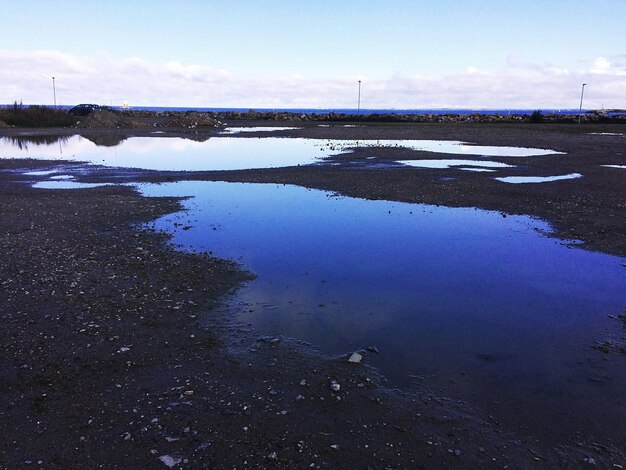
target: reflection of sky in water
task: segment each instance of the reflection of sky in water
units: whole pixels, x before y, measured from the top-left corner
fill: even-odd
[[[281,131],[294,130],[301,129],[298,127],[273,127],[269,126],[267,127],[228,127],[222,130],[221,133],[226,134],[234,134],[250,132],[264,132]]]
[[[127,139],[112,147],[97,146],[92,142],[79,136],[74,136],[66,142],[49,145],[29,145],[27,149],[19,149],[10,142],[0,139],[0,155],[7,157],[17,157],[48,158],[77,160],[110,166],[170,170],[220,170],[299,165],[313,163],[317,158],[328,154],[321,151],[318,141],[302,139],[274,138],[238,138],[228,137],[212,138],[203,142],[179,138],[136,137]]]
[[[527,183],[540,183],[556,181],[572,179],[576,179],[582,177],[582,175],[578,173],[565,174],[567,175],[551,176],[540,177],[534,176],[517,176],[501,177],[493,178],[501,182],[510,183],[520,184]]]
[[[499,162],[489,161],[480,161],[456,159],[442,159],[438,160],[400,160],[399,163],[420,168],[435,168],[440,169],[449,168],[452,166],[473,166],[491,168],[509,168],[515,166]]]
[[[469,168],[459,167],[459,169],[464,171],[479,172],[494,172],[497,170],[482,168],[475,168],[477,167]]]
[[[495,146],[488,146],[474,145],[459,141],[423,140],[381,140],[375,141],[346,141],[343,143],[340,141],[336,144],[344,147],[359,147],[371,146],[394,147],[405,147],[414,150],[438,153],[481,156],[520,157],[538,156],[542,155],[559,154],[559,152],[546,149],[517,147]]]
[[[42,181],[42,182],[33,183],[32,187],[38,189],[85,189],[98,187],[103,186],[110,185],[110,183],[83,183],[71,181]]]
[[[140,186],[146,195],[192,195],[196,198],[184,202],[190,213],[161,218],[156,226],[172,231],[177,221],[194,227],[176,232],[173,241],[190,248],[210,250],[217,256],[236,259],[259,276],[238,293],[233,302],[241,320],[251,323],[260,334],[281,335],[307,340],[327,353],[344,353],[375,344],[382,354],[367,356],[367,361],[379,367],[394,380],[402,383],[410,373],[428,377],[427,384],[471,402],[485,400],[502,403],[500,411],[515,423],[528,425],[538,415],[546,434],[559,431],[552,428],[570,418],[578,425],[592,421],[598,426],[612,426],[611,433],[626,432],[615,410],[625,411],[623,391],[626,386],[626,372],[623,366],[612,368],[589,348],[608,324],[607,314],[620,314],[626,306],[626,271],[615,257],[570,248],[535,232],[549,227],[542,221],[473,209],[450,208],[332,197],[329,193],[288,186],[196,182]],[[588,380],[595,366],[603,367],[602,375],[612,377],[601,389]],[[490,404],[490,413],[499,406]]]
[[[518,156],[541,155],[554,153],[548,150],[502,147],[474,146],[455,141],[397,140],[363,141],[312,139],[294,138],[255,138],[213,137],[203,142],[179,138],[139,137],[125,139],[115,146],[99,146],[81,136],[75,136],[53,143],[41,144],[29,142],[27,146],[22,146],[14,139],[0,138],[0,157],[59,159],[75,160],[112,166],[165,170],[229,170],[251,168],[278,167],[301,165],[319,162],[319,158],[335,155],[354,147],[382,146],[387,147],[402,147],[433,152],[493,156]]]
[[[31,176],[44,176],[56,173],[56,170],[44,170],[40,171],[32,171],[23,173],[24,175]]]

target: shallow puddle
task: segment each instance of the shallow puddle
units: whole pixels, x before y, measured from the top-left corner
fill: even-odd
[[[32,171],[23,173],[24,175],[31,176],[45,176],[56,173],[58,171],[54,170],[48,170],[42,171],[44,170],[40,171]]]
[[[308,341],[326,354],[341,354],[375,346],[381,354],[367,353],[365,362],[379,367],[395,385],[426,387],[464,400],[508,426],[547,439],[563,438],[579,430],[586,435],[626,437],[625,357],[617,355],[604,356],[590,347],[616,324],[609,316],[621,314],[626,306],[626,271],[623,259],[573,248],[540,234],[550,229],[545,222],[521,216],[507,216],[482,210],[360,200],[292,186],[199,182],[139,186],[148,196],[195,196],[183,202],[188,211],[159,219],[155,225],[174,234],[173,242],[189,249],[208,250],[220,257],[236,259],[259,276],[234,296],[230,305],[237,318],[263,335],[290,337]]]
[[[98,187],[103,186],[111,185],[111,183],[83,183],[71,181],[44,181],[38,182],[33,184],[32,187],[38,189],[85,189]]]
[[[449,154],[484,156],[515,157],[527,157],[559,154],[561,153],[553,150],[534,148],[515,147],[497,146],[482,146],[460,141],[430,140],[380,140],[378,141],[354,141],[337,144],[346,147],[402,147],[418,151]]]
[[[492,161],[481,161],[457,159],[436,159],[431,160],[400,160],[399,163],[410,166],[421,168],[426,168],[445,169],[457,166],[484,167],[487,168],[510,168],[515,166],[513,165]]]
[[[280,167],[323,163],[322,158],[348,152],[357,147],[398,147],[438,153],[514,157],[554,154],[552,150],[509,147],[494,147],[476,146],[454,141],[410,140],[378,140],[364,141],[266,137],[265,138],[251,137],[242,138],[225,136],[209,138],[203,141],[179,138],[145,137],[122,138],[113,136],[91,137],[71,136],[60,139],[24,137],[0,138],[0,158],[27,158],[72,160],[117,167],[163,170],[233,170],[255,168]]]
[[[477,172],[495,172],[498,170],[483,168],[471,168],[459,167],[458,169],[466,171]]]
[[[493,178],[499,181],[507,183],[519,184],[530,183],[540,183],[557,181],[581,178],[582,174],[577,173],[555,176],[538,177],[532,176],[519,176],[499,177]]]
[[[251,132],[269,132],[278,131],[297,130],[301,128],[297,127],[273,127],[270,126],[266,127],[227,127],[220,132],[223,134],[235,134]]]
[[[0,139],[0,156],[18,158],[66,159],[110,166],[162,170],[234,170],[238,169],[301,165],[315,163],[321,157],[332,155],[333,151],[321,150],[321,141],[307,139],[214,137],[204,141],[196,141],[188,139],[155,137],[135,137],[116,141],[112,144],[100,145],[81,136],[74,136],[64,141],[52,144],[42,143],[32,143],[19,146],[12,140]]]

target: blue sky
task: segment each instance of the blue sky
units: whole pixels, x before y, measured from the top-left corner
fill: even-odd
[[[0,101],[50,102],[50,76],[56,76],[60,103],[93,102],[118,104],[125,99],[135,105],[277,107],[352,107],[357,80],[363,80],[363,107],[576,107],[580,83],[587,82],[588,107],[626,107],[626,1],[419,1],[145,1],[0,1]]]

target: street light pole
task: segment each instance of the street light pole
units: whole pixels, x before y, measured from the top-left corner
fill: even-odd
[[[361,86],[361,80],[358,80],[358,100],[357,115],[361,114],[360,113],[360,104]]]
[[[54,104],[55,110],[57,106],[56,101],[56,95],[55,82],[55,78],[54,76],[52,77],[53,87]]]
[[[581,123],[582,109],[583,100],[585,85],[586,87],[586,83],[583,83],[582,86],[581,94],[579,112],[578,121],[579,125]]]

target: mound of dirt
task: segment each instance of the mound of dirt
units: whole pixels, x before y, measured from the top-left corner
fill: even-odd
[[[222,123],[212,116],[206,113],[194,112],[187,112],[183,113],[177,113],[171,117],[171,119],[167,122],[166,127],[171,128],[183,128],[192,129],[202,127],[217,127],[222,125]]]
[[[108,128],[131,129],[144,129],[150,127],[149,124],[141,122],[137,122],[119,113],[108,110],[93,110],[88,116],[77,123],[76,127],[81,128]]]

